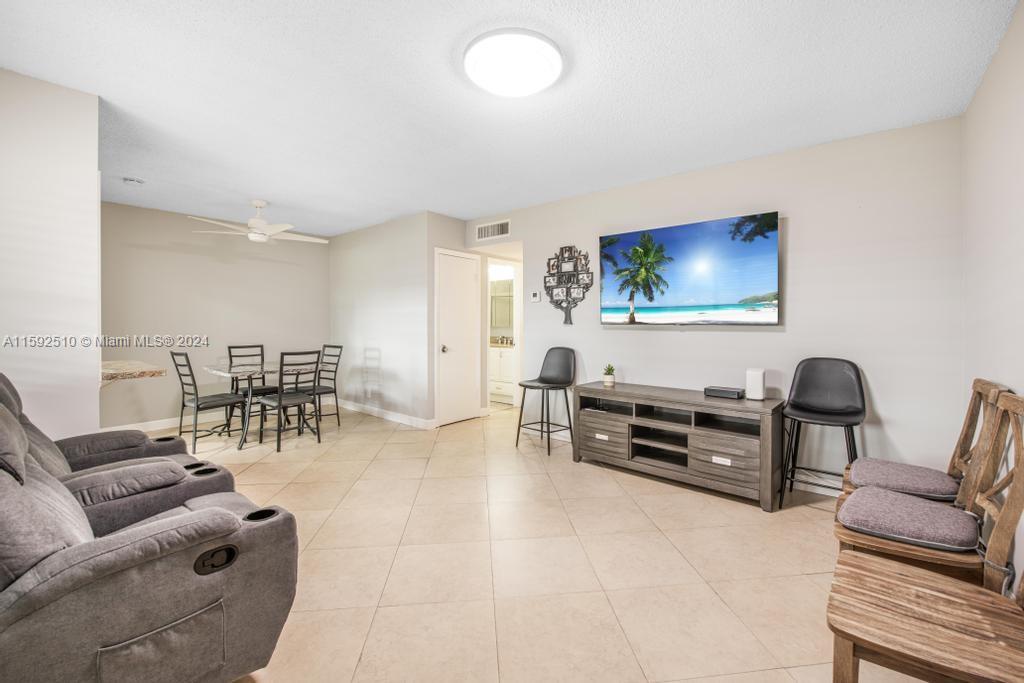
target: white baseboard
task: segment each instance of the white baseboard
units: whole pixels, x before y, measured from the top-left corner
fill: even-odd
[[[436,427],[436,420],[416,417],[386,410],[376,406],[365,405],[342,399],[339,399],[338,404],[345,409],[370,415],[420,429],[432,429]],[[333,397],[331,397],[324,402],[333,403]]]
[[[135,423],[113,426],[101,427],[99,432],[105,432],[123,430],[140,430],[146,432],[160,431],[165,429],[178,427],[179,421],[178,416],[162,419],[139,423]],[[210,412],[200,414],[198,422],[201,424],[223,422],[223,413],[210,411]],[[190,432],[192,420],[191,414],[186,414],[183,425],[186,432]]]

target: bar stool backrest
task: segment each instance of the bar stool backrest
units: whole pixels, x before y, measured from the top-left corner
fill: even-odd
[[[538,380],[546,384],[565,386],[571,386],[575,380],[575,352],[572,348],[564,347],[552,347],[546,353]]]
[[[343,351],[343,345],[337,345],[323,344],[321,354],[321,370],[319,383],[336,389],[336,378],[341,356]]]
[[[822,413],[859,414],[862,421],[865,410],[865,401],[861,374],[857,365],[851,361],[835,358],[808,358],[801,361],[796,368],[790,390],[788,403],[804,409]]]

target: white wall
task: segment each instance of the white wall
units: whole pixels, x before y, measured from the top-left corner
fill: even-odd
[[[774,210],[781,212],[783,325],[773,329],[743,327],[627,329],[599,325],[599,293],[595,288],[573,312],[574,326],[563,326],[561,313],[547,302],[526,304],[522,346],[524,375],[537,372],[547,347],[565,344],[578,350],[579,383],[599,380],[605,363],[615,364],[619,381],[697,388],[712,384],[742,386],[746,367],[765,367],[773,395],[786,395],[793,368],[801,358],[818,355],[850,358],[862,367],[868,393],[869,417],[858,438],[863,453],[944,467],[962,418],[968,389],[963,373],[962,243],[960,233],[960,121],[956,119],[825,144],[467,221],[467,246],[475,245],[474,225],[499,218],[511,218],[511,239],[523,241],[526,291],[540,291],[547,258],[569,243],[588,251],[596,266],[599,235]],[[836,468],[845,461],[841,431],[830,429],[824,449],[821,428],[807,434],[806,459]]]
[[[275,361],[281,351],[319,350],[324,343],[344,341],[329,338],[328,301],[328,245],[279,241],[259,245],[238,237],[193,233],[207,227],[180,214],[109,203],[102,203],[102,273],[103,331],[104,335],[196,335],[208,337],[209,346],[173,349],[188,352],[202,393],[227,391],[228,381],[203,371],[202,366],[226,360],[228,344],[263,343],[268,360]],[[103,350],[103,360],[140,360],[168,369],[167,377],[120,381],[108,384],[100,392],[103,427],[118,426],[179,417],[181,390],[166,348],[108,348]]]
[[[332,337],[345,345],[343,360],[344,374],[339,377],[343,392],[342,399],[355,407],[374,412],[392,413],[425,420],[433,417],[433,404],[428,377],[428,301],[427,213],[420,213],[335,237],[330,240],[329,313]]]
[[[963,129],[964,162],[963,191],[964,234],[963,238],[966,348],[965,380],[979,375],[1006,384],[1019,393],[1024,392],[1024,361],[1021,357],[1021,343],[1024,338],[1024,317],[1021,313],[1021,273],[1024,260],[1024,194],[1022,187],[1024,160],[1024,12],[1018,10],[964,118]],[[1019,526],[1014,561],[1019,573],[1024,564],[1024,526]]]
[[[100,261],[97,97],[0,69],[0,292],[0,337],[21,335],[98,336],[100,329]],[[99,401],[100,353],[95,348],[0,348],[0,371],[8,375],[20,391],[26,412],[40,428],[55,438],[95,431],[99,428]]]

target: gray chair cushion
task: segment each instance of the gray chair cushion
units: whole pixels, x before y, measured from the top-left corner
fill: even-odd
[[[67,459],[75,459],[97,453],[125,450],[133,448],[143,447],[149,440],[145,433],[139,430],[118,430],[112,431],[81,435],[58,440],[55,443]]]
[[[94,505],[177,484],[186,478],[187,472],[181,464],[165,458],[148,458],[100,466],[73,473],[60,479],[83,507]]]
[[[10,474],[19,484],[23,484],[25,479],[25,463],[28,446],[28,439],[23,429],[15,416],[4,406],[0,405],[0,468]]]
[[[941,471],[919,466],[876,459],[859,458],[850,466],[850,482],[857,487],[874,486],[911,495],[938,500],[951,501],[956,499],[960,486],[960,481]]]
[[[268,407],[275,408],[279,405],[286,407],[309,403],[313,400],[311,395],[303,392],[289,392],[280,396],[280,400],[277,394],[259,397],[260,402]]]
[[[199,397],[198,402],[198,408],[201,409],[223,407],[244,402],[244,398],[240,394],[230,393],[219,393]],[[196,407],[196,401],[195,397],[185,397],[185,405],[191,407]]]
[[[53,476],[57,477],[71,472],[70,466],[60,450],[53,441],[37,428],[23,412],[21,399],[16,389],[6,376],[0,373],[0,404],[9,411],[21,424],[29,440],[28,454],[36,463]]]
[[[858,532],[918,546],[951,551],[973,551],[978,547],[979,531],[976,517],[962,510],[946,504],[876,487],[870,486],[856,489],[841,506],[837,514],[837,520],[845,527]]]
[[[0,592],[45,558],[63,549],[93,540],[92,530],[83,510],[67,489],[30,459],[25,462],[25,481],[23,486],[6,473],[0,473]]]

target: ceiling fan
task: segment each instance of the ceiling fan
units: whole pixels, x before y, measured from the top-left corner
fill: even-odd
[[[189,215],[188,218],[224,227],[231,230],[195,230],[194,233],[231,235],[247,237],[251,241],[259,243],[265,243],[271,240],[287,240],[327,244],[328,240],[316,237],[285,232],[295,227],[288,223],[270,224],[262,217],[262,210],[267,206],[267,202],[263,200],[254,200],[250,203],[256,210],[256,215],[248,220],[246,227],[231,223]]]

